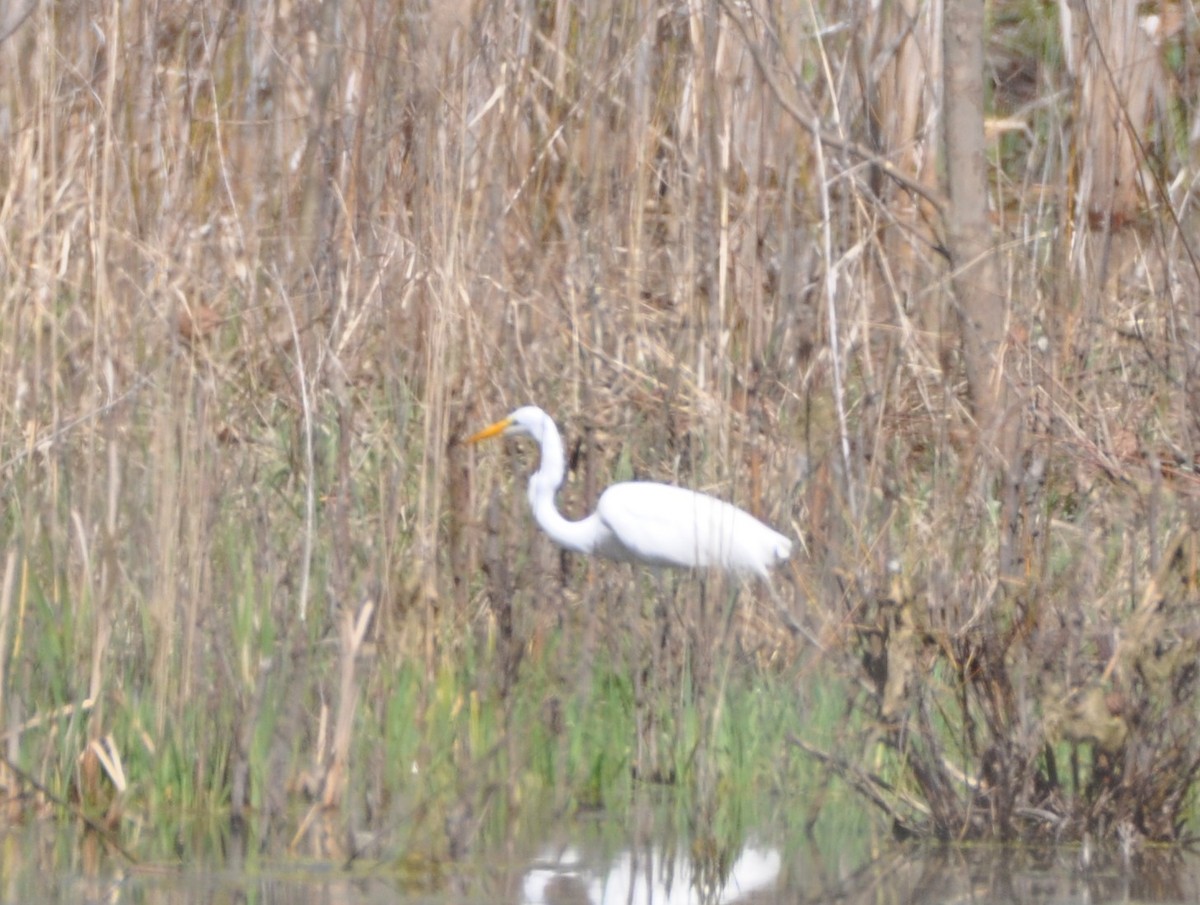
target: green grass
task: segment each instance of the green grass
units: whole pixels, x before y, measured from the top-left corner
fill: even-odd
[[[501,655],[491,640],[462,641],[428,673],[420,661],[393,662],[382,648],[361,665],[364,698],[356,721],[347,811],[362,816],[369,797],[394,855],[427,844],[437,856],[443,845],[426,831],[458,806],[512,814],[553,801],[560,815],[596,810],[621,815],[647,786],[633,778],[634,751],[640,739],[661,745],[660,773],[675,777],[667,792],[684,812],[701,792],[721,814],[759,812],[771,801],[813,770],[787,743],[787,733],[811,733],[814,721],[788,683],[735,663],[723,697],[697,694],[685,669],[677,686],[662,686],[653,698],[636,701],[629,662],[598,659],[579,670],[580,638],[567,633],[523,660],[512,686],[500,689]],[[331,706],[337,653],[327,640],[291,622],[293,616],[274,607],[260,586],[251,551],[226,539],[223,545],[243,591],[209,613],[215,633],[196,655],[197,687],[187,699],[176,686],[162,724],[156,727],[160,691],[135,657],[124,660],[132,667],[100,701],[130,785],[120,797],[124,828],[159,857],[169,857],[181,840],[206,840],[229,816],[228,784],[236,761],[244,756],[250,779],[250,820],[265,834],[268,823],[294,821],[304,806],[290,785],[317,766],[313,760],[322,702]],[[75,760],[86,739],[87,716],[71,715],[26,734],[21,750],[37,757],[17,765],[41,776],[52,793],[62,802],[74,800]],[[61,620],[45,605],[33,608],[29,629],[39,646],[30,659],[57,677],[86,674],[86,651],[72,656],[64,652],[84,635],[74,620]],[[34,687],[24,703],[30,713],[50,712],[81,695],[53,682]],[[112,801],[112,788],[103,781],[99,794],[83,808],[98,819]],[[696,755],[719,703],[722,715],[711,741]],[[635,645],[616,645],[628,657]],[[56,740],[49,752],[37,740]],[[238,737],[250,745],[240,755]],[[288,803],[282,814],[272,800]]]

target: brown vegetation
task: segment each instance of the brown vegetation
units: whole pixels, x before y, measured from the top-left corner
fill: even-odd
[[[973,259],[941,191],[941,4],[744,4],[446,3],[129,3],[39,4],[0,30],[0,386],[0,443],[9,562],[0,596],[0,717],[9,761],[49,780],[68,732],[83,798],[107,781],[116,820],[131,756],[150,762],[188,744],[182,716],[199,706],[221,727],[188,767],[239,815],[252,806],[271,819],[294,793],[336,810],[357,768],[360,798],[384,806],[385,750],[352,763],[352,728],[387,720],[380,675],[419,661],[429,682],[468,651],[498,649],[497,697],[552,635],[573,634],[581,652],[560,671],[584,683],[589,659],[608,651],[635,663],[637,706],[687,676],[701,690],[720,685],[719,661],[688,657],[727,640],[725,598],[714,590],[639,596],[629,571],[564,558],[535,535],[514,480],[521,458],[471,453],[457,441],[522,402],[540,403],[563,425],[573,474],[559,502],[579,514],[609,481],[633,475],[689,484],[732,499],[803,542],[779,594],[818,649],[748,613],[731,650],[868,680],[855,704],[874,724],[825,761],[884,806],[904,830],[954,837],[1132,833],[1178,839],[1200,754],[1194,709],[1200,285],[1190,184],[1194,24],[1145,37],[1133,3],[1114,3],[1110,28],[1077,3],[1070,24],[994,4],[984,72],[993,97],[986,146],[989,286],[1001,286],[1006,322],[979,345],[960,306]],[[999,445],[979,410],[994,397],[1013,436]],[[886,778],[864,767],[877,741],[897,755]],[[646,775],[662,768],[647,730],[634,765]],[[270,768],[253,796],[250,762],[257,749]],[[1150,42],[1152,74],[1123,80]]]

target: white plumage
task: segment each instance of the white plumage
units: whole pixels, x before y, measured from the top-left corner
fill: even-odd
[[[601,496],[594,513],[578,521],[567,520],[556,510],[554,498],[565,477],[565,461],[561,438],[552,418],[536,406],[525,406],[467,439],[470,444],[498,435],[529,436],[540,445],[541,465],[529,479],[528,496],[536,521],[551,539],[568,550],[653,565],[721,570],[767,576],[770,569],[790,558],[792,541],[739,508],[709,495],[662,483],[636,481],[611,485]]]

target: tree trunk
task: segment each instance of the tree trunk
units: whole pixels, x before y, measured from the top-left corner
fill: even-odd
[[[983,47],[984,5],[982,0],[952,0],[946,4],[944,24],[945,72],[944,114],[949,201],[947,242],[953,267],[952,280],[955,308],[962,335],[961,347],[972,406],[978,424],[986,434],[1003,426],[1003,342],[1006,332],[1007,306],[1000,282],[988,214],[983,85]]]
[[[1019,422],[1004,362],[1010,309],[1003,285],[988,213],[987,164],[984,125],[983,46],[984,0],[947,0],[944,9],[944,117],[949,204],[947,246],[951,257],[953,301],[961,333],[961,350],[972,408],[979,430],[979,438],[991,475],[1003,477],[1000,572],[1003,577],[1015,568],[1019,513],[1019,461],[1017,439]]]

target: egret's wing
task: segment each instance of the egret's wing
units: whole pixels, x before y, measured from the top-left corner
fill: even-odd
[[[611,486],[602,496],[597,507],[597,514],[614,539],[627,551],[627,558],[651,564],[687,567],[702,567],[727,564],[725,553],[732,546],[737,510],[715,498],[679,487],[651,482],[630,482]]]
[[[659,565],[706,568],[712,567],[767,576],[770,569],[790,556],[791,541],[744,511],[714,497],[675,486],[649,482],[630,482],[612,486],[601,496],[595,515],[603,528],[604,540],[598,551],[614,557]]]

